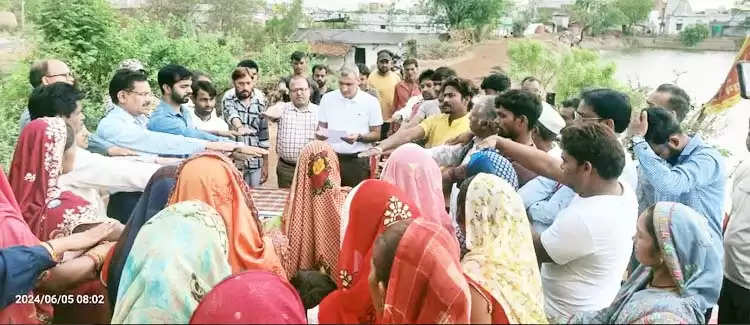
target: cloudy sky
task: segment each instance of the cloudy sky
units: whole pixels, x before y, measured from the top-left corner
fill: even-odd
[[[372,0],[304,0],[305,6],[326,8],[329,9],[356,9],[358,4],[363,3],[376,2]],[[717,8],[723,6],[729,8],[734,1],[735,0],[690,0],[695,10],[701,10],[709,8]],[[417,0],[397,0],[397,6],[407,8],[412,6]],[[276,0],[280,2],[284,0]]]

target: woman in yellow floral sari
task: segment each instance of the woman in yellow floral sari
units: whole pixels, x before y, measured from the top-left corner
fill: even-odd
[[[459,226],[465,234],[465,249],[469,251],[462,257],[462,264],[465,274],[469,281],[472,297],[472,308],[471,323],[542,324],[547,322],[543,309],[544,303],[540,276],[530,230],[530,226],[521,199],[510,184],[496,176],[482,173],[466,181],[459,196],[459,204],[465,201],[465,213],[459,213]]]

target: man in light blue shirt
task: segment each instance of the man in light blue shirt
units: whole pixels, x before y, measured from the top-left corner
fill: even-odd
[[[227,151],[233,151],[239,147],[238,143],[228,142],[210,142],[206,140],[165,133],[151,131],[147,129],[148,120],[144,114],[149,105],[150,88],[145,74],[137,71],[121,70],[115,74],[109,86],[109,92],[113,102],[116,106],[100,122],[95,133],[105,141],[140,153],[182,157],[206,150]]]
[[[705,216],[711,229],[715,233],[718,243],[721,244],[724,197],[726,174],[723,158],[719,152],[711,146],[704,143],[698,135],[691,137],[684,133],[674,115],[664,108],[650,108],[633,119],[630,132],[633,136],[632,140],[634,153],[639,162],[642,174],[654,188],[654,202],[669,201],[685,204]],[[662,161],[668,162],[667,166]]]
[[[226,141],[228,139],[197,129],[193,123],[192,118],[192,113],[187,105],[192,94],[192,73],[185,67],[178,65],[170,64],[161,69],[158,74],[158,81],[162,94],[162,101],[156,108],[155,112],[152,114],[148,123],[148,129],[157,132],[162,132],[210,141]]]

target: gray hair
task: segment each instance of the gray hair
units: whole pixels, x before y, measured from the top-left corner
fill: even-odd
[[[487,109],[483,112],[485,116],[480,116],[480,118],[490,120],[495,120],[498,116],[497,112],[495,109],[495,101],[497,97],[496,95],[485,95],[476,99],[472,111],[477,112],[482,111],[480,110]]]
[[[346,76],[352,77],[355,79],[359,79],[360,73],[359,75],[359,70],[357,67],[348,65],[343,67],[342,67],[340,71],[340,76],[343,77],[348,77]]]

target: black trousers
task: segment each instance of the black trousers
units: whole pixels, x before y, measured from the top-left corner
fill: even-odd
[[[750,323],[750,290],[740,286],[728,279],[724,278],[718,305],[719,305],[718,320],[718,324],[746,324]]]
[[[361,182],[369,178],[370,174],[369,157],[359,158],[358,159],[357,154],[337,154],[339,161],[341,174],[342,186],[355,187]]]
[[[126,224],[131,214],[142,194],[142,192],[118,192],[110,195],[107,207],[107,216],[119,220],[122,224]]]

